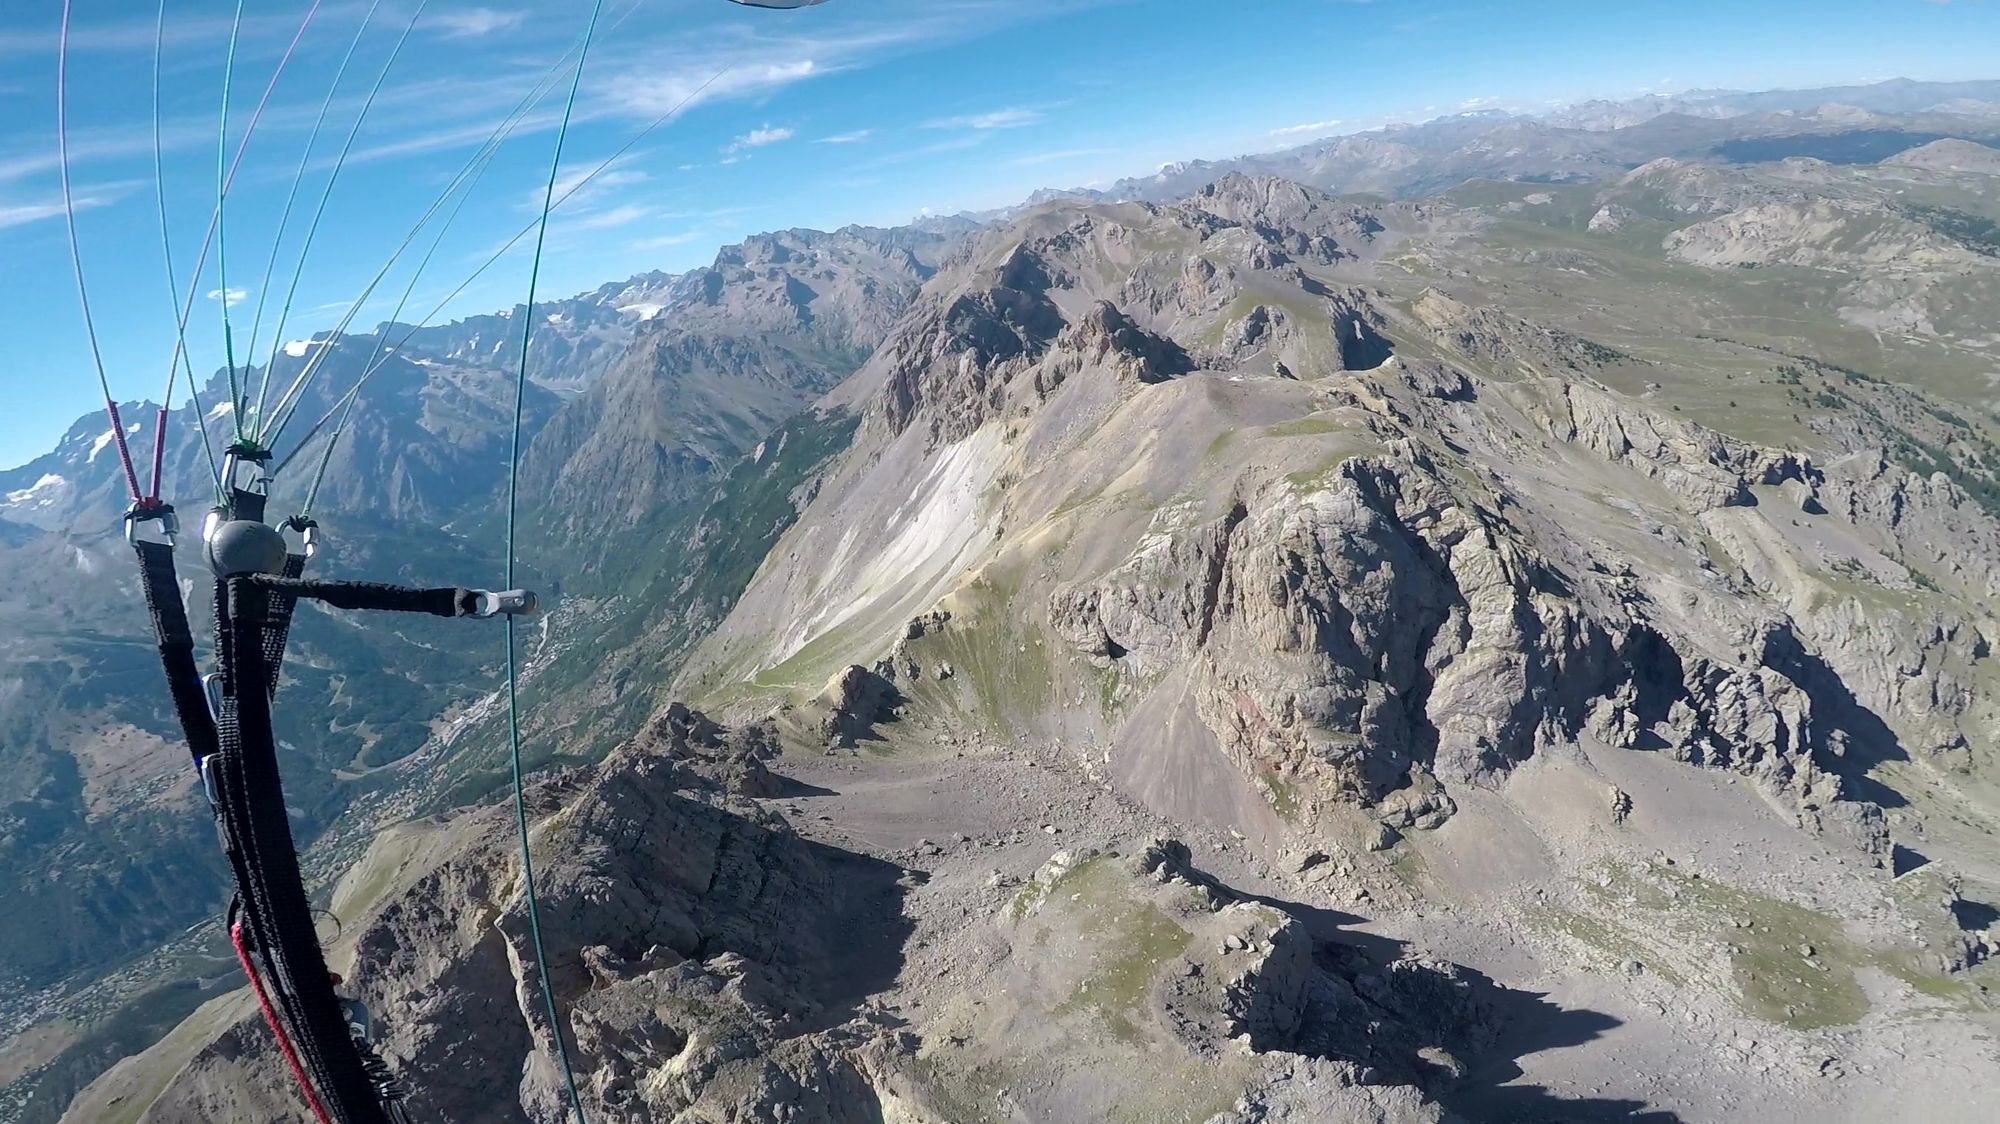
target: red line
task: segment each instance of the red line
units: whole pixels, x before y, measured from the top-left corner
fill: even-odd
[[[132,498],[136,502],[141,500],[142,494],[118,407],[115,401],[107,397],[105,405],[116,447]]]
[[[158,411],[156,422],[156,439],[154,444],[151,469],[151,485],[148,498],[151,503],[158,504],[160,494],[165,435],[169,420],[169,407],[163,403]]]
[[[309,1107],[320,1124],[332,1124],[331,1119],[318,1098],[268,996],[264,983],[255,968],[247,950],[240,922],[231,927],[231,938],[239,961],[252,986],[262,1012]]]

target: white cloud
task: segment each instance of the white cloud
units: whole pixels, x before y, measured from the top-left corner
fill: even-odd
[[[986,130],[1016,128],[1034,124],[1042,120],[1043,114],[1039,109],[1028,107],[1011,107],[979,114],[953,116],[926,122],[924,127],[938,129],[959,129]]]
[[[1342,124],[1342,119],[1328,119],[1328,120],[1281,127],[1270,130],[1270,134],[1274,136],[1285,136],[1312,133],[1324,133]]]
[[[857,165],[857,169],[868,169],[903,163],[915,159],[950,152],[961,151],[982,146],[992,134],[988,132],[971,132],[937,142],[885,154]]]
[[[663,73],[650,70],[634,70],[609,79],[601,93],[617,109],[637,116],[657,117],[719,98],[765,93],[825,73],[812,58],[790,61],[739,64],[718,75],[716,67],[705,62]]]
[[[627,225],[650,215],[649,209],[640,205],[628,204],[600,212],[578,216],[568,221],[570,227],[580,229],[607,229]]]
[[[505,11],[481,7],[434,12],[429,18],[429,23],[444,34],[445,38],[472,38],[512,29],[519,26],[526,20],[527,13],[523,11]]]
[[[858,143],[866,140],[872,136],[875,130],[866,128],[819,138],[814,142],[824,144],[847,144]]]
[[[208,291],[206,295],[209,300],[223,302],[226,307],[235,307],[248,297],[248,290],[238,287],[230,287],[225,291],[220,289]]]
[[[0,229],[26,224],[64,215],[64,209],[58,201],[53,203],[0,205]],[[79,200],[79,210],[85,201]]]
[[[602,161],[563,165],[555,179],[553,197],[557,201],[569,200],[574,192],[572,203],[581,203],[612,189],[645,183],[651,178],[647,172],[625,166],[632,157],[625,157],[604,167]],[[523,203],[529,209],[538,212],[544,200],[545,187],[537,187]]]
[[[795,135],[795,131],[788,127],[774,127],[767,124],[735,138],[723,151],[732,154],[749,149],[764,147],[789,140]]]

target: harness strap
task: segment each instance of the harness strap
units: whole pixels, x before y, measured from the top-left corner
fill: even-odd
[[[269,669],[269,690],[274,696],[277,688],[297,600],[297,594],[281,589],[273,589],[269,599],[269,610],[264,633],[263,654]],[[304,554],[288,554],[282,577],[290,581],[300,580],[308,560]]]
[[[272,596],[256,582],[238,577],[219,583],[227,614],[220,623],[225,668],[221,771],[225,821],[250,883],[244,887],[250,929],[265,954],[301,1058],[334,1119],[349,1124],[387,1124],[388,1119],[351,1037],[313,926],[284,802],[271,726],[270,669],[264,654]]]
[[[218,748],[217,728],[204,693],[194,655],[194,643],[178,578],[172,547],[164,542],[138,541],[133,543],[138,559],[146,604],[153,623],[157,646],[176,713],[195,763]]]
[[[416,588],[383,583],[305,579],[289,574],[283,576],[251,575],[246,579],[259,588],[294,599],[305,598],[320,601],[339,609],[421,613],[444,617],[472,616],[478,611],[478,592],[460,587]]]

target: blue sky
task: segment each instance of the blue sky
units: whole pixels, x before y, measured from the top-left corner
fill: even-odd
[[[707,262],[717,246],[764,228],[902,222],[918,214],[1004,206],[1036,188],[1106,181],[1176,159],[1225,156],[1484,105],[1537,109],[1559,101],[1698,87],[1773,88],[1883,79],[1999,77],[2000,2],[1888,0],[1474,2],[1470,0],[841,0],[793,13],[746,9],[718,0],[607,0],[603,34],[594,43],[564,164],[567,185],[628,144],[633,146],[556,215],[541,292],[562,296],[649,268],[683,269]],[[417,320],[529,221],[553,143],[563,77],[545,84],[584,27],[584,0],[429,0],[322,0],[300,34],[311,0],[246,0],[230,102],[231,155],[289,43],[299,44],[275,86],[228,195],[223,246],[239,347],[263,298],[260,362],[333,159],[404,27],[417,21],[356,138],[302,272],[285,337],[331,328],[503,117],[541,84],[556,90],[531,107],[474,184],[402,318]],[[81,246],[112,390],[123,400],[160,397],[175,336],[154,198],[151,110],[156,0],[75,0],[70,57],[70,137]],[[99,398],[71,276],[54,161],[58,3],[0,5],[0,336],[11,350],[0,371],[0,467],[36,456]],[[168,0],[161,60],[162,154],[177,276],[184,287],[215,204],[218,112],[234,0]],[[509,307],[526,293],[525,242],[465,289],[446,315]],[[216,254],[208,255],[189,330],[198,371],[222,363]],[[270,282],[264,279],[284,205],[330,83],[360,35],[310,157]],[[423,235],[359,313],[359,330],[389,314],[430,234]],[[633,136],[678,105],[683,110],[633,145]]]

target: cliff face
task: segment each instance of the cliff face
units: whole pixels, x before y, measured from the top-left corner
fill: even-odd
[[[683,682],[691,690],[740,678],[807,687],[826,677],[813,658],[869,658],[897,641],[904,621],[937,603],[967,619],[960,643],[1036,649],[1057,686],[983,697],[988,719],[1055,730],[1074,717],[1069,681],[1090,682],[1097,722],[1152,737],[1158,711],[1188,708],[1181,734],[1222,752],[1249,783],[1368,809],[1395,827],[1444,823],[1462,787],[1493,783],[1535,752],[1585,736],[1751,775],[1810,828],[1833,827],[1877,861],[1889,854],[1882,815],[1840,778],[1906,752],[1949,757],[1982,737],[1973,682],[1991,623],[1939,583],[1986,589],[1995,521],[1952,484],[1896,472],[1875,454],[1768,447],[1727,435],[1612,389],[1654,365],[1602,342],[1425,289],[1406,301],[1351,281],[1395,247],[1446,225],[1417,208],[1346,208],[1297,186],[1237,178],[1168,208],[1125,205],[1042,211],[986,236],[935,282],[844,395],[866,395],[857,446]],[[1136,775],[1171,760],[1112,735]],[[1843,574],[1883,594],[1836,598]]]

